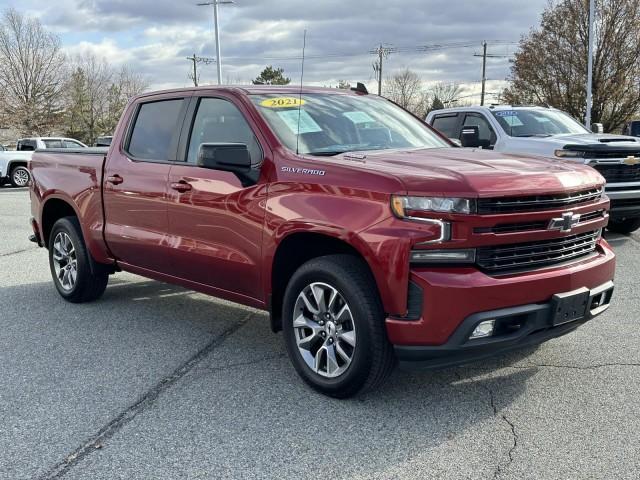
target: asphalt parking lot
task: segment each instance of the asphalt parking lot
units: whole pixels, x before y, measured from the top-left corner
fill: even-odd
[[[28,192],[3,187],[0,196],[0,479],[135,479],[230,478],[380,478],[636,479],[640,477],[640,292],[640,237],[610,236],[618,257],[616,291],[610,311],[573,333],[525,353],[438,372],[396,372],[380,391],[349,401],[333,400],[310,391],[297,377],[285,355],[281,336],[271,334],[265,314],[171,286],[123,273],[113,276],[104,297],[94,304],[70,305],[59,297],[50,281],[46,252],[27,242],[29,213]]]

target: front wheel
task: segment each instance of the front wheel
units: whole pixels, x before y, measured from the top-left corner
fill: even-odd
[[[332,255],[313,259],[301,266],[292,277],[285,293],[283,308],[283,326],[286,348],[294,367],[303,380],[316,390],[333,397],[344,398],[372,389],[382,383],[393,369],[395,358],[392,347],[387,338],[384,321],[385,317],[377,291],[377,287],[366,265],[362,260],[350,255]]]
[[[108,274],[103,272],[91,273],[89,254],[84,243],[79,222],[76,217],[65,217],[60,219],[54,224],[49,239],[49,258],[50,268],[54,283],[60,295],[66,300],[73,303],[81,303],[96,300],[104,293],[108,282]]]
[[[30,174],[27,168],[23,166],[17,166],[11,170],[10,178],[11,184],[15,187],[26,187],[30,179]]]
[[[630,218],[632,219],[616,220],[610,220],[607,228],[611,231],[617,233],[623,234],[627,234],[631,233],[640,228],[640,218]]]

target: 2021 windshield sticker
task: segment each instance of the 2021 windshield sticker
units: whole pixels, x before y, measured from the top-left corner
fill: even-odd
[[[260,104],[261,106],[269,108],[288,108],[301,106],[306,104],[306,100],[294,97],[272,97],[261,101]]]
[[[326,174],[326,170],[311,169],[296,167],[281,166],[281,172],[300,174],[323,176]]]

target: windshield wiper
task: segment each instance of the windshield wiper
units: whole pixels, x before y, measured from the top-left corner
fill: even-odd
[[[307,155],[318,156],[334,156],[348,152],[350,150],[343,150],[327,151],[319,150],[321,151],[316,151],[308,152]]]

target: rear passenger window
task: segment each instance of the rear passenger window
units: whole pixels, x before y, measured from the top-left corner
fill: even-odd
[[[182,118],[181,114],[184,101],[182,98],[142,104],[139,108],[128,146],[128,153],[135,158],[150,160],[175,160],[176,146],[175,139],[181,127],[180,123]]]
[[[436,116],[433,121],[433,127],[442,133],[449,138],[457,138],[458,136],[457,128],[458,122],[458,115],[448,115],[446,116]]]

